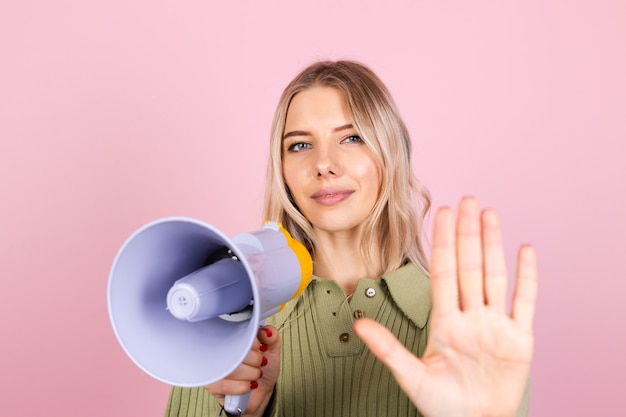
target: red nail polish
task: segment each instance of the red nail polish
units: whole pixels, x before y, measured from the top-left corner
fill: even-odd
[[[267,365],[268,361],[266,357],[264,357],[263,356],[262,361],[260,366],[262,367]]]
[[[258,382],[256,381],[252,381],[250,384],[250,389],[253,390],[257,388],[258,388]]]
[[[265,327],[261,329],[265,331],[267,337],[271,337],[273,333],[272,332],[269,328],[265,328]]]
[[[260,374],[260,375],[258,379],[261,379],[263,377],[263,373],[261,369]]]
[[[268,348],[267,345],[263,344],[261,344],[259,348],[261,352],[266,352]]]

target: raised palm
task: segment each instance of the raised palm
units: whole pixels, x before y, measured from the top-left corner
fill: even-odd
[[[422,413],[426,416],[514,416],[518,408],[527,382],[533,349],[532,325],[537,289],[536,261],[533,249],[525,245],[519,250],[516,283],[510,313],[506,308],[506,289],[507,277],[499,223],[495,212],[488,210],[481,213],[474,198],[464,198],[460,204],[456,229],[452,210],[445,208],[439,210],[436,216],[431,267],[433,302],[428,343],[422,359],[415,357],[381,325],[370,320],[357,320],[355,330],[378,358],[389,367],[399,384]]]

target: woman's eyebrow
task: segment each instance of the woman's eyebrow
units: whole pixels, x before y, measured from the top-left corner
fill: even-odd
[[[354,126],[350,123],[343,125],[333,129],[333,131],[334,133],[345,130],[352,129],[353,127]]]
[[[297,130],[295,131],[291,131],[284,134],[282,139],[284,140],[285,139],[289,137],[296,136],[311,136],[311,134],[310,133],[306,131],[301,131]]]
[[[291,131],[284,134],[282,139],[284,140],[285,139],[289,137],[296,136],[311,136],[311,133],[307,131],[295,130],[296,131]],[[331,131],[334,133],[345,130],[352,129],[354,126],[350,123],[335,128]]]

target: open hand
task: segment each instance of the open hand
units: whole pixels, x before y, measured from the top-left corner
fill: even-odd
[[[423,358],[416,358],[383,326],[367,318],[355,321],[355,331],[382,362],[389,368],[399,384],[424,416],[515,416],[527,382],[533,349],[532,325],[537,293],[537,270],[534,249],[523,245],[518,252],[516,284],[510,313],[506,311],[506,289],[507,279],[504,254],[498,217],[493,210],[480,211],[477,201],[472,198],[465,198],[460,202],[456,230],[453,212],[448,208],[439,209],[435,219],[431,272],[433,304],[428,342]]]

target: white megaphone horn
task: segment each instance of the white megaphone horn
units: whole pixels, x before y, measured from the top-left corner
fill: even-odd
[[[121,247],[112,265],[108,285],[108,311],[115,335],[127,354],[144,372],[169,385],[185,387],[200,387],[216,382],[232,373],[243,361],[251,349],[259,328],[266,318],[280,310],[283,304],[301,294],[308,284],[312,273],[312,261],[307,249],[276,222],[268,222],[258,231],[240,234],[231,240],[213,226],[191,218],[173,217],[154,221],[137,230]],[[250,393],[241,396],[231,395],[226,397],[224,408],[230,414],[243,414]]]

